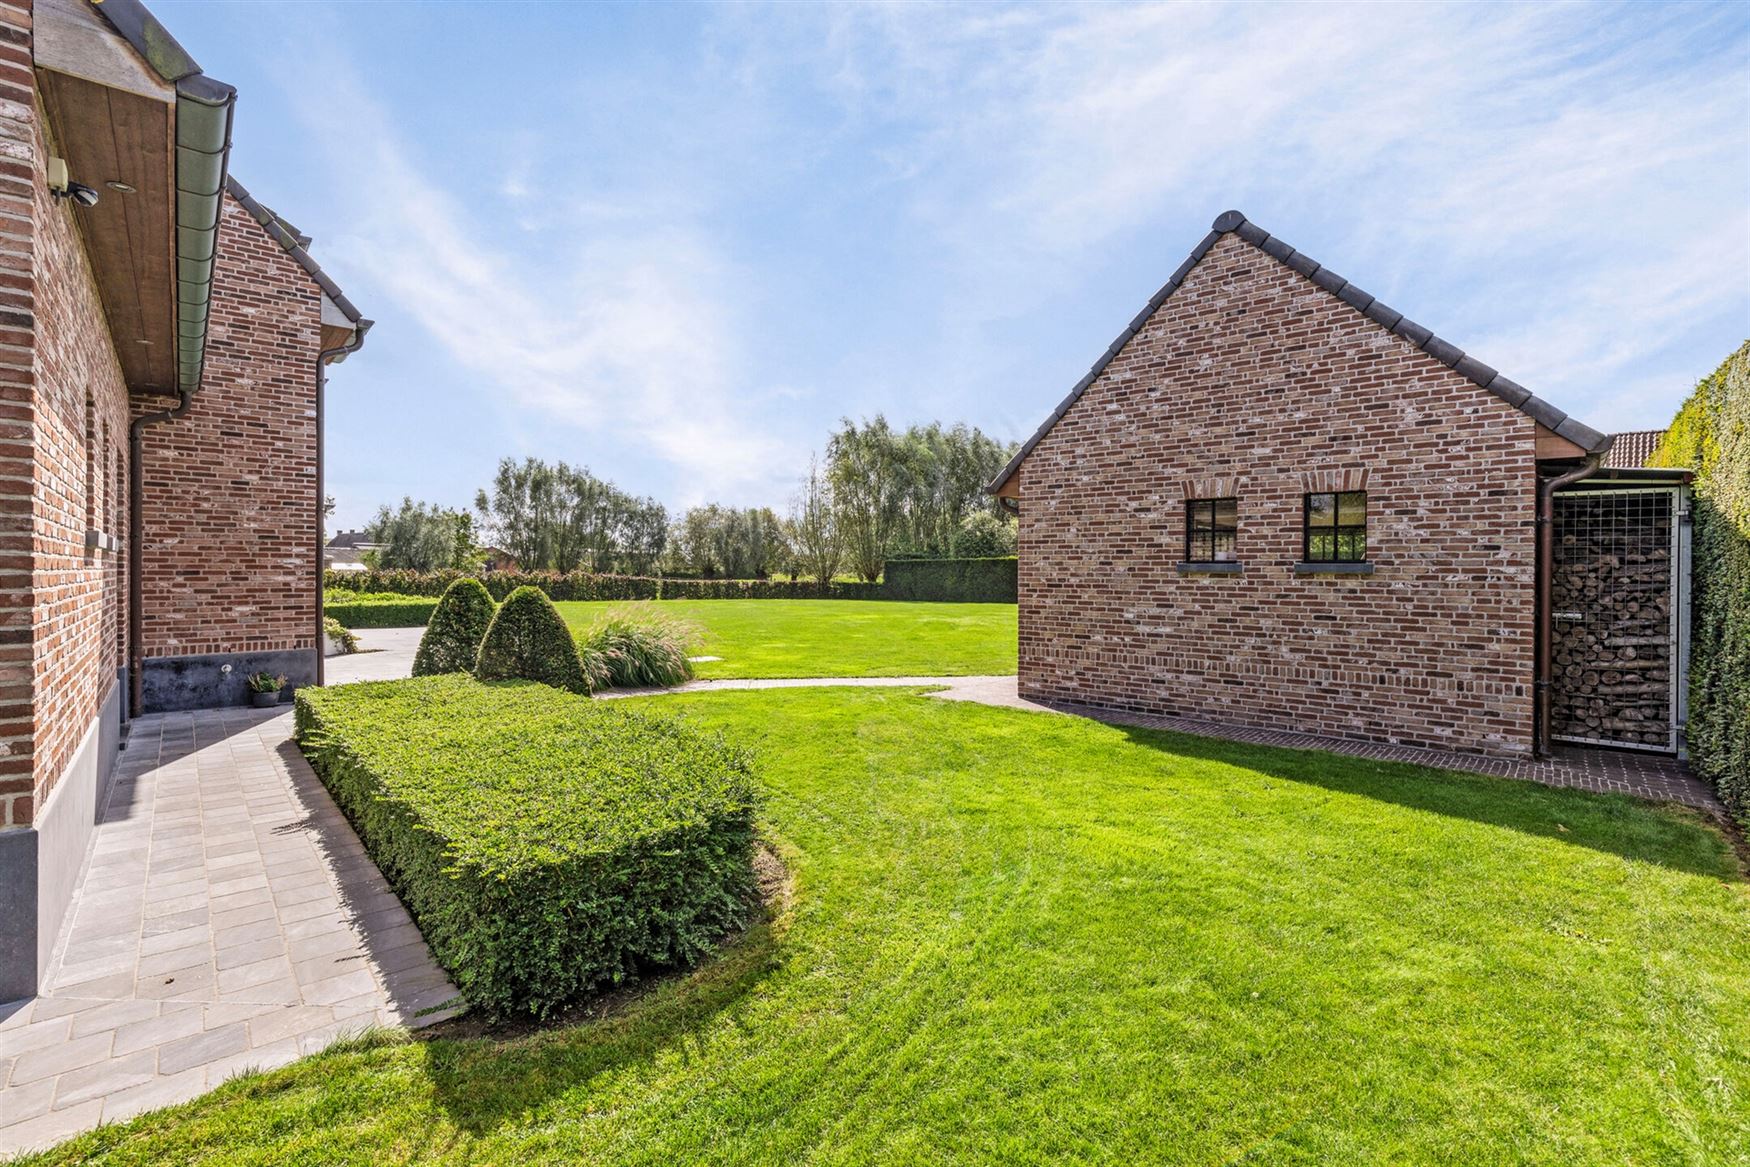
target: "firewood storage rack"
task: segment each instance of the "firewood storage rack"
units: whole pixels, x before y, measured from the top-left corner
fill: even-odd
[[[1552,739],[1568,743],[1682,754],[1687,705],[1684,680],[1687,669],[1689,566],[1688,490],[1676,485],[1633,486],[1597,483],[1555,495],[1555,548],[1552,566]]]

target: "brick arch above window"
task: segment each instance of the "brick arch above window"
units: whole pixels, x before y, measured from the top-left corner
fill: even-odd
[[[1303,492],[1310,494],[1356,492],[1367,490],[1368,467],[1339,467],[1301,471],[1300,476]]]
[[[1185,499],[1193,499],[1236,498],[1243,494],[1245,482],[1244,476],[1235,475],[1184,479],[1183,484]]]

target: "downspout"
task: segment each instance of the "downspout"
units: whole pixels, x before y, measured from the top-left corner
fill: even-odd
[[[1552,478],[1539,478],[1537,503],[1536,647],[1534,695],[1534,757],[1548,757],[1552,748],[1551,716],[1553,672],[1553,568],[1554,550],[1553,527],[1553,496],[1560,489],[1588,477],[1599,469],[1610,448],[1608,443],[1599,451],[1589,454],[1581,466]]]
[[[184,389],[179,392],[179,402],[174,408],[142,415],[132,420],[129,429],[129,527],[127,553],[128,557],[128,630],[129,718],[140,717],[143,711],[143,575],[144,527],[143,504],[144,465],[143,458],[144,431],[147,426],[169,422],[187,415],[193,400],[192,390]]]
[[[323,350],[318,355],[316,363],[315,426],[315,478],[316,484],[315,509],[316,524],[314,574],[316,600],[315,619],[316,685],[320,688],[325,682],[326,640],[324,598],[325,564],[325,542],[323,525],[325,497],[324,456],[324,405],[327,366],[346,357],[361,348],[373,321],[361,319],[356,323],[351,341],[344,345]]]

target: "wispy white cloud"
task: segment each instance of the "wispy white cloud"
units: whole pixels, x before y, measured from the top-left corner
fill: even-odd
[[[420,328],[476,381],[480,402],[503,398],[532,423],[519,428],[538,433],[556,426],[582,436],[572,449],[602,453],[609,463],[629,452],[670,467],[670,500],[685,502],[745,494],[758,499],[788,482],[788,467],[806,456],[777,437],[778,430],[746,407],[762,393],[749,379],[736,318],[737,290],[751,278],[731,265],[699,226],[632,201],[569,197],[561,181],[544,191],[530,160],[539,140],[524,134],[496,191],[511,207],[471,204],[443,182],[442,172],[416,162],[406,132],[340,61],[324,69],[333,80],[320,106],[307,107],[313,120],[344,118],[355,131],[331,161],[340,171],[369,181],[353,183],[353,219],[329,248],[343,266],[389,298],[403,322]],[[546,456],[563,456],[551,441],[530,443]],[[563,208],[559,213],[531,205],[550,198]],[[507,237],[506,222],[521,229]]]
[[[1681,5],[1662,10],[1580,5],[1301,5],[838,9],[818,65],[819,82],[857,115],[908,128],[885,152],[918,220],[938,232],[959,290],[960,343],[977,345],[979,328],[995,316],[1033,312],[1140,230],[1187,247],[1213,213],[1234,203],[1400,307],[1439,309],[1425,321],[1578,410],[1597,409],[1600,424],[1643,423],[1685,388],[1697,364],[1695,322],[1744,310],[1750,250],[1750,81],[1742,14]],[[1670,387],[1650,411],[1613,390],[1631,381]]]
[[[476,131],[465,166],[439,153],[447,142],[357,62],[322,60],[327,85],[312,98],[305,60],[286,81],[314,134],[343,123],[352,129],[326,163],[348,194],[348,238],[326,240],[325,260],[369,285],[507,413],[535,452],[565,454],[550,431],[582,436],[610,467],[624,455],[669,467],[665,500],[776,500],[840,412],[941,413],[1021,436],[1035,424],[1223,208],[1237,206],[1373,292],[1596,426],[1656,426],[1750,312],[1750,22],[1730,7],[1550,5],[1027,5],[738,6],[695,11],[653,33],[638,66],[548,77],[507,133]]]

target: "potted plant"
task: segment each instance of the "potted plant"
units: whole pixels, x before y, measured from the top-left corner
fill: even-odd
[[[262,672],[250,675],[247,679],[247,684],[252,696],[252,705],[257,708],[265,708],[277,705],[280,700],[281,693],[287,682],[285,675],[275,675]]]

